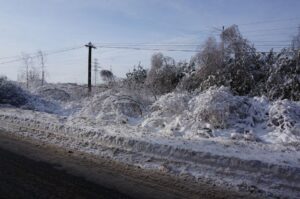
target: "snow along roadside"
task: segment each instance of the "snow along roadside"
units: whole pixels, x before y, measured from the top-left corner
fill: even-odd
[[[0,126],[9,132],[13,132],[23,136],[29,137],[61,146],[101,156],[108,157],[120,161],[135,165],[147,169],[156,169],[176,175],[188,175],[194,177],[195,180],[206,181],[216,185],[242,191],[250,191],[265,196],[276,196],[300,197],[300,169],[299,165],[300,161],[299,151],[280,150],[274,151],[261,148],[251,148],[255,145],[248,146],[243,144],[239,145],[234,144],[231,146],[213,141],[207,140],[197,141],[197,148],[194,142],[184,144],[179,141],[172,141],[162,140],[158,141],[153,138],[144,138],[115,135],[104,130],[80,128],[72,126],[65,125],[63,121],[56,117],[52,117],[48,114],[38,113],[39,117],[30,117],[28,113],[33,111],[15,110],[0,112]],[[238,153],[233,153],[233,151],[238,151]]]

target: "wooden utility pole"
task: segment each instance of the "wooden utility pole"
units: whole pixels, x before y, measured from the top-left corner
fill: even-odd
[[[88,60],[88,90],[90,94],[91,91],[91,77],[92,61],[92,49],[96,49],[96,47],[90,42],[86,45],[85,46],[89,49]]]

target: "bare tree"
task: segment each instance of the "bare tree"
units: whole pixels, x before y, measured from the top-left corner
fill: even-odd
[[[37,53],[38,58],[39,58],[41,69],[41,77],[42,75],[41,80],[42,86],[44,85],[45,81],[45,66],[46,58],[45,53],[41,50],[40,49]]]
[[[32,86],[36,86],[41,84],[40,71],[36,68],[33,65],[33,60],[31,56],[29,54],[23,53],[22,56],[24,66],[25,70],[22,70],[20,75],[18,77],[20,81],[26,82],[26,87],[28,88]]]

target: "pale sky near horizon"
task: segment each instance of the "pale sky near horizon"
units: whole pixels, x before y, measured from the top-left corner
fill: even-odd
[[[297,28],[300,23],[300,0],[146,0],[31,0],[0,0],[0,75],[5,75],[16,81],[17,74],[22,67],[22,62],[2,63],[17,58],[1,59],[4,57],[19,56],[22,52],[33,53],[40,49],[44,51],[58,50],[78,46],[82,46],[90,41],[94,43],[113,43],[120,44],[139,43],[160,44],[164,43],[189,44],[200,44],[209,36],[218,36],[218,31],[223,25],[227,27],[236,23],[244,36],[254,43],[257,49],[265,51],[273,47],[276,50],[288,45],[293,35],[297,33]],[[87,78],[87,48],[83,48],[59,54],[47,56],[46,67],[49,75],[47,81],[56,82],[68,82],[85,83]],[[110,69],[118,76],[124,76],[126,72],[141,61],[142,66],[149,67],[151,54],[158,51],[99,48],[94,51],[93,58],[98,58],[101,68]],[[195,52],[177,52],[161,51],[166,55],[174,57],[176,61],[189,59]],[[196,50],[197,46],[152,46],[146,48],[175,49],[189,49]]]

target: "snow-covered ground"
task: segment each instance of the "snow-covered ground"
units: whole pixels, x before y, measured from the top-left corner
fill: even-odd
[[[88,96],[84,87],[68,84],[48,85],[33,91],[34,95],[41,97],[42,101],[36,100],[30,103],[35,105],[35,111],[9,106],[0,108],[0,127],[23,136],[27,136],[47,142],[111,158],[148,169],[156,169],[178,175],[190,175],[199,180],[206,180],[224,186],[240,188],[245,185],[248,187],[255,186],[271,197],[274,194],[300,198],[300,103],[286,100],[270,101],[263,97],[257,97],[253,98],[233,95],[227,88],[211,88],[206,91],[193,93],[173,92],[162,96],[155,102],[139,95],[131,95],[121,90],[100,88],[92,96]],[[51,102],[51,106],[43,106],[44,101]]]

